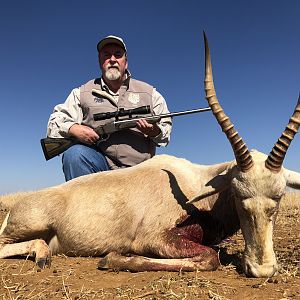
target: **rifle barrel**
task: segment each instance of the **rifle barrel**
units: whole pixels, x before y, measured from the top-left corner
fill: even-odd
[[[207,108],[200,108],[191,110],[176,112],[166,114],[158,115],[161,117],[170,117],[183,115],[197,113],[202,112],[209,111],[212,109],[209,107],[205,107]]]

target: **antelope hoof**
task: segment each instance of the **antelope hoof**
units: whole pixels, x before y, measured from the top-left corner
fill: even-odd
[[[37,258],[36,261],[36,265],[41,269],[45,269],[46,265],[49,269],[51,265],[51,257],[47,256],[48,257]]]

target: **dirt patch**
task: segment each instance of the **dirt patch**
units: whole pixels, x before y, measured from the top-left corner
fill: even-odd
[[[223,265],[216,271],[210,272],[175,273],[167,272],[145,272],[137,273],[100,271],[96,269],[98,258],[71,258],[63,256],[54,256],[52,260],[52,268],[41,271],[36,267],[31,259],[0,259],[0,299],[147,299],[292,299],[300,299],[300,200],[295,196],[291,201],[284,199],[278,218],[274,236],[275,249],[280,265],[279,275],[277,277],[260,279],[247,278],[240,271],[239,259],[243,249],[243,240],[240,233],[233,236],[221,245],[219,254]],[[1,223],[4,218],[3,212],[0,216]]]

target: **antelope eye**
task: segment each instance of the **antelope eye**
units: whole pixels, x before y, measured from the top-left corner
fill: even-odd
[[[278,206],[279,202],[278,202],[273,206],[269,207],[265,209],[265,211],[268,217],[270,217],[274,215],[277,211],[278,210]]]
[[[284,192],[283,194],[279,194],[272,197],[272,199],[278,202],[280,200],[282,200],[280,199],[284,196]]]

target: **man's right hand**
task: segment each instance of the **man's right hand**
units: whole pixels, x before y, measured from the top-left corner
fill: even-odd
[[[73,136],[81,142],[87,144],[93,144],[99,139],[99,135],[91,128],[87,126],[83,125],[75,124],[70,127],[69,132],[70,135]]]

